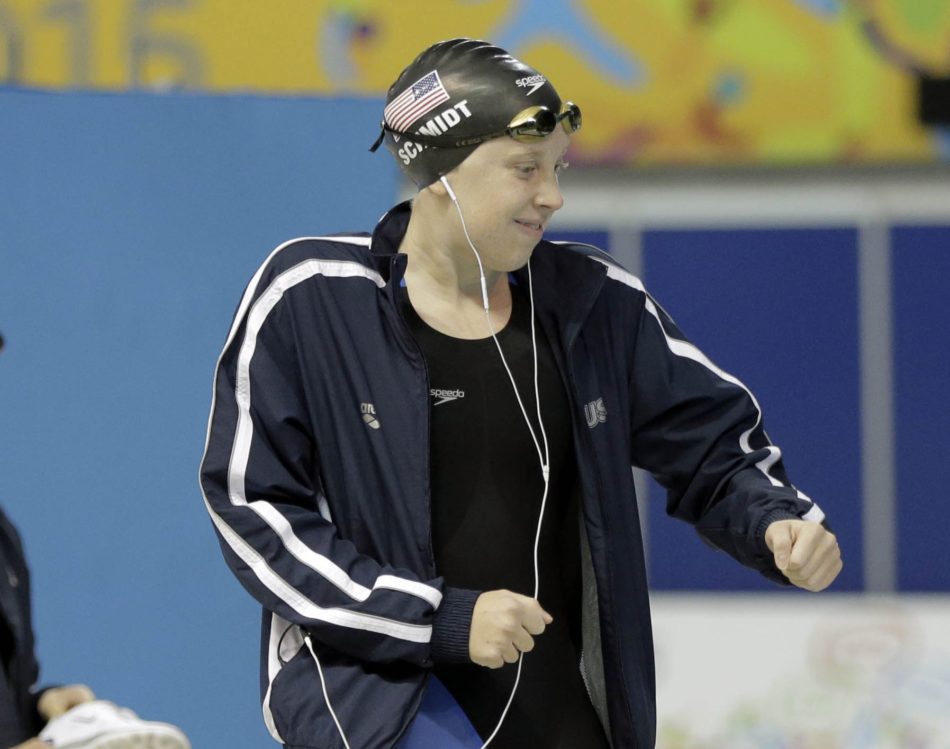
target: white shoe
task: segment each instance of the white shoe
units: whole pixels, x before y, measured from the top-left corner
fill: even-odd
[[[56,749],[191,749],[188,739],[178,728],[170,724],[159,722],[143,721],[131,710],[119,707],[111,702],[99,700],[81,704],[48,723],[38,737]]]

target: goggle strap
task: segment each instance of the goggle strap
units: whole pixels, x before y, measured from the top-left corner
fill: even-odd
[[[369,151],[374,153],[379,147],[382,143],[384,139],[386,131],[386,127],[382,125],[379,135],[376,140],[373,144],[369,149]]]

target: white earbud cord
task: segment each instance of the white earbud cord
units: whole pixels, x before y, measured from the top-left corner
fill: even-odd
[[[453,191],[449,188],[447,180],[443,177],[442,182],[449,190],[449,194],[458,213],[465,238],[475,256],[479,269],[484,311],[490,332],[512,386],[521,411],[527,425],[536,449],[546,485],[549,476],[548,449],[546,435],[540,415],[540,405],[538,395],[538,368],[535,328],[533,287],[530,262],[528,266],[532,343],[534,366],[534,383],[538,420],[544,444],[543,454],[538,440],[525,408],[512,373],[508,365],[491,321],[486,279],[481,258],[471,239],[458,201]]]
[[[535,536],[533,557],[534,569],[534,598],[538,599],[540,582],[539,563],[539,543],[549,486],[549,447],[540,410],[538,375],[538,363],[534,307],[533,284],[530,259],[528,265],[529,290],[531,321],[531,333],[533,357],[533,374],[537,416],[543,444],[543,453],[533,427],[528,416],[514,378],[503,352],[491,321],[486,279],[480,255],[471,239],[457,198],[444,176],[441,180],[445,186],[459,216],[464,235],[475,256],[479,269],[484,309],[488,326],[510,381],[518,403],[535,446],[541,467],[544,486],[538,523]],[[524,653],[520,652],[515,680],[509,697],[494,730],[480,749],[486,749],[499,732],[511,706],[519,684],[523,665]]]
[[[306,633],[304,640],[316,664],[321,684],[323,695],[332,718],[337,728],[346,749],[351,749],[346,736],[336,715],[327,692],[327,689],[321,664],[313,648],[310,635]]]

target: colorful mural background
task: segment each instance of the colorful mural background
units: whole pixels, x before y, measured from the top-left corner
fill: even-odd
[[[459,35],[483,37],[510,49],[555,80],[562,95],[583,105],[586,123],[571,155],[576,164],[664,165],[929,162],[950,160],[950,128],[920,126],[917,115],[919,77],[950,77],[950,2],[946,0],[625,0],[445,0],[441,2],[366,0],[282,0],[267,4],[243,0],[0,0],[0,83],[41,88],[190,90],[312,96],[355,94],[378,97],[420,49],[438,39]]]
[[[945,633],[950,621],[948,602],[925,597],[789,600],[777,597],[749,606],[748,600],[720,597],[712,607],[708,601],[663,595],[652,598],[657,657],[658,749],[944,749],[950,745],[950,719],[946,707],[950,698],[950,651]],[[775,647],[779,630],[783,643]]]

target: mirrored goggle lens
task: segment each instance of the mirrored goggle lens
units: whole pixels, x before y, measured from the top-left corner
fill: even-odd
[[[572,102],[566,102],[562,108],[559,118],[568,133],[573,133],[580,129],[582,124],[582,116],[580,108]]]
[[[538,107],[521,114],[514,119],[507,129],[510,136],[518,140],[534,140],[542,138],[552,133],[557,123],[557,116],[550,110],[544,107]]]
[[[538,140],[552,134],[560,120],[566,132],[573,133],[579,129],[582,121],[580,109],[577,105],[571,102],[566,102],[563,106],[560,113],[555,115],[553,111],[545,107],[533,108],[516,117],[507,130],[508,134],[517,140],[526,142]]]

